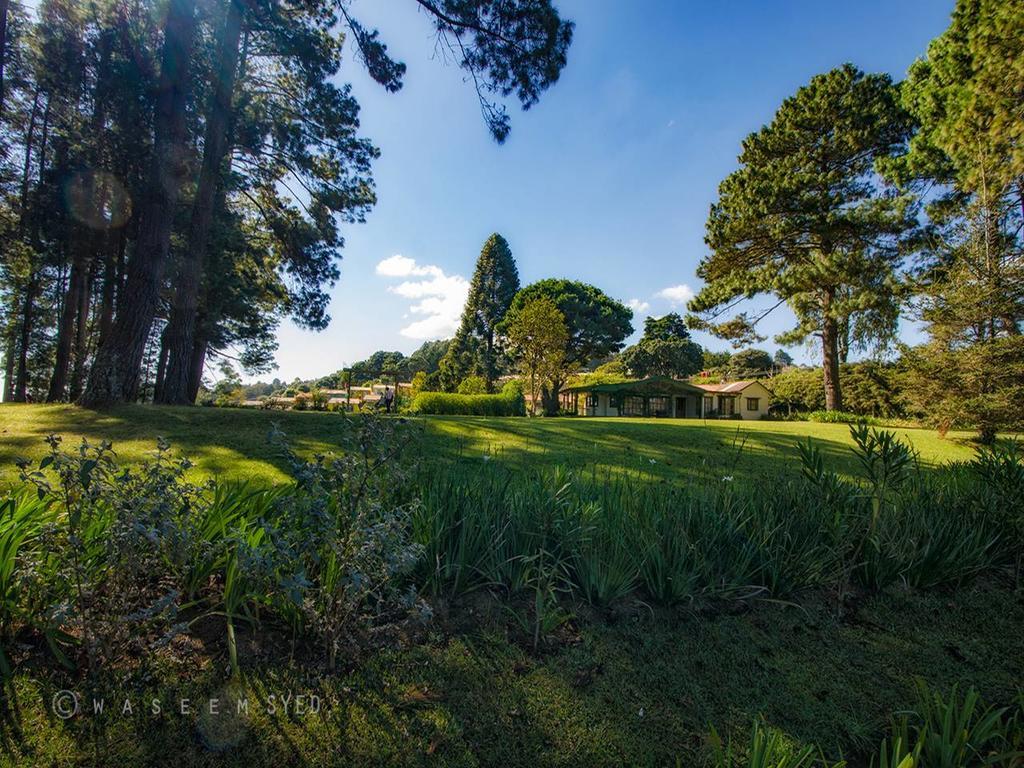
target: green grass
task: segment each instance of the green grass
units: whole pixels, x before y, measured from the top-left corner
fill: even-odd
[[[956,588],[927,591],[898,586],[856,602],[837,620],[833,594],[813,591],[799,596],[799,604],[772,600],[685,602],[676,609],[648,606],[635,596],[603,609],[567,604],[576,615],[539,653],[535,652],[509,613],[522,606],[496,600],[483,588],[454,598],[434,596],[435,621],[406,645],[373,652],[327,674],[316,649],[278,625],[239,629],[239,657],[251,701],[251,715],[241,720],[223,715],[227,655],[220,624],[209,631],[202,624],[150,659],[145,655],[117,670],[118,680],[97,683],[108,713],[65,721],[53,716],[51,700],[64,687],[84,692],[83,676],[35,661],[46,648],[17,648],[24,661],[8,684],[0,702],[0,765],[452,765],[453,766],[697,765],[712,724],[723,735],[745,741],[753,718],[760,717],[798,743],[816,743],[830,756],[850,758],[850,767],[866,766],[891,714],[914,703],[914,677],[943,693],[975,686],[989,703],[1009,705],[1024,681],[1024,591],[1012,588],[1000,571]],[[781,422],[658,422],[634,420],[433,418],[415,420],[424,431],[414,449],[433,468],[482,487],[485,476],[477,470],[503,463],[532,477],[559,464],[576,467],[598,479],[627,475],[652,481],[720,480],[723,476],[751,481],[797,471],[797,441],[813,436],[831,465],[853,470],[847,426]],[[99,413],[66,406],[0,406],[0,486],[17,480],[11,464],[20,455],[40,459],[47,433],[114,442],[122,461],[140,460],[152,451],[158,434],[197,463],[194,475],[285,480],[284,463],[266,437],[272,423],[278,422],[298,450],[310,453],[337,447],[349,427],[340,415],[135,406]],[[899,430],[917,448],[926,467],[973,455],[967,434],[944,438],[924,430]],[[315,694],[324,702],[320,714],[269,713],[264,709],[270,695]],[[223,703],[221,716],[199,713],[213,695]],[[163,714],[151,714],[151,699],[159,698]],[[180,699],[188,698],[193,712],[179,713]]]
[[[5,721],[0,763],[15,765],[277,766],[281,765],[596,766],[698,764],[710,726],[745,742],[751,721],[758,716],[800,743],[817,743],[831,757],[847,756],[852,767],[867,765],[866,754],[876,748],[891,713],[914,703],[914,675],[945,693],[955,684],[976,686],[988,702],[1010,703],[1024,678],[1024,603],[1019,596],[985,583],[952,594],[898,592],[873,597],[848,621],[836,624],[827,608],[811,603],[801,610],[762,603],[739,615],[699,616],[686,611],[653,613],[642,607],[609,619],[581,622],[578,633],[552,652],[538,657],[505,638],[500,608],[484,599],[452,608],[451,616],[476,614],[474,629],[459,629],[440,616],[430,637],[412,648],[375,653],[347,673],[322,678],[299,663],[261,664],[244,636],[240,646],[253,710],[272,693],[316,693],[325,701],[320,715],[255,712],[242,724],[222,715],[214,718],[228,742],[211,735],[210,718],[166,711],[185,696],[193,708],[213,696],[225,699],[222,667],[181,660],[165,668],[157,680],[101,687],[108,715],[60,721],[49,712],[50,700],[65,684],[61,679],[18,674]],[[160,697],[165,713],[153,717],[148,702]],[[130,697],[135,714],[121,715],[125,695]]]
[[[469,417],[420,417],[425,432],[418,448],[428,461],[470,464],[487,459],[527,469],[565,465],[600,475],[627,474],[654,480],[718,479],[724,476],[754,479],[792,469],[796,443],[811,436],[834,466],[852,469],[848,426],[802,422],[609,419],[540,419]],[[139,461],[154,449],[157,436],[169,439],[175,452],[191,459],[196,465],[194,476],[218,476],[229,479],[261,479],[272,483],[286,480],[285,463],[266,438],[273,424],[278,423],[301,454],[335,449],[346,430],[344,417],[333,413],[174,407],[130,406],[99,412],[62,405],[1,405],[0,410],[0,487],[17,481],[16,458],[40,459],[47,450],[43,440],[50,433],[62,435],[66,442],[110,440],[122,460]],[[944,438],[929,430],[900,428],[895,431],[914,446],[926,467],[971,457],[973,450],[968,433],[950,433]]]

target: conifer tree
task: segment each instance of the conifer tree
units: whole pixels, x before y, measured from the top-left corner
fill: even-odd
[[[839,373],[841,339],[845,327],[858,312],[873,318],[864,329],[883,343],[896,332],[902,239],[915,224],[912,196],[892,194],[874,171],[875,162],[902,149],[910,133],[910,120],[898,103],[898,92],[887,75],[865,74],[849,64],[815,77],[782,104],[771,123],[744,139],[739,168],[720,184],[718,201],[712,205],[705,236],[712,253],[701,261],[697,271],[706,285],[690,303],[689,323],[739,344],[761,340],[754,326],[775,308],[787,303],[798,318],[796,327],[776,338],[779,343],[792,344],[815,335],[821,342],[827,409],[842,409]],[[721,316],[757,294],[773,295],[775,304],[752,316],[744,312],[724,321]]]
[[[494,233],[486,241],[477,260],[468,295],[461,319],[460,327],[442,368],[446,382],[456,385],[467,375],[479,375],[485,380],[488,391],[493,391],[493,386],[502,369],[501,353],[496,343],[496,328],[503,319],[520,286],[517,268],[507,241],[499,233]]]

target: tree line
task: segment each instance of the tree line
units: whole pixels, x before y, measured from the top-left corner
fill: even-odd
[[[141,400],[169,403],[194,403],[208,361],[230,359],[251,374],[272,368],[276,327],[286,316],[308,329],[328,324],[328,290],[338,278],[344,226],[362,221],[376,201],[371,166],[379,151],[359,132],[358,105],[348,85],[338,85],[344,55],[359,61],[373,79],[391,93],[401,88],[406,66],[391,57],[378,32],[359,23],[348,0],[103,0],[43,0],[35,11],[5,0],[0,8],[0,349],[4,364],[4,401],[76,401],[89,407]],[[510,129],[507,99],[529,109],[560,76],[572,38],[573,24],[561,18],[549,0],[409,0],[431,23],[438,45],[475,86],[486,125],[497,142],[505,141]]]

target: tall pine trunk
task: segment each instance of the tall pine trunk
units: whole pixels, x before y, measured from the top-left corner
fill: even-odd
[[[153,158],[140,215],[139,232],[134,253],[128,264],[125,288],[112,329],[97,353],[80,403],[88,407],[97,407],[135,399],[138,391],[140,368],[152,325],[158,306],[169,249],[174,212],[184,174],[188,133],[186,117],[190,62],[195,34],[195,0],[171,0],[165,27],[159,87],[155,116]]]
[[[823,370],[823,377],[826,410],[833,411],[842,411],[842,398],[840,385],[839,362],[839,330],[837,322],[831,312],[831,307],[834,296],[834,292],[830,290],[823,295],[822,302],[823,321],[822,326]]]
[[[161,336],[160,348],[154,383],[153,399],[156,404],[162,402],[162,393],[165,380],[168,355],[168,338],[166,326]]]
[[[202,168],[192,209],[185,251],[180,261],[167,332],[167,366],[158,401],[169,404],[192,404],[196,400],[189,385],[192,369],[192,356],[196,341],[196,330],[200,288],[213,219],[217,189],[221,185],[224,162],[229,146],[228,137],[242,26],[242,13],[238,1],[228,0],[218,55],[218,65],[214,80],[214,89],[207,117]]]
[[[76,322],[75,341],[73,353],[73,364],[69,387],[69,399],[74,402],[81,395],[85,374],[85,366],[89,344],[89,314],[92,303],[93,289],[95,274],[91,272],[87,275],[79,298]]]
[[[198,392],[202,382],[202,375],[205,364],[205,360],[208,348],[208,340],[200,332],[195,341],[194,347],[191,358],[191,364],[188,385],[188,395],[189,401],[194,403],[198,395]]]
[[[66,391],[74,337],[76,317],[79,311],[80,298],[84,292],[87,279],[83,244],[81,240],[73,245],[75,252],[58,328],[54,369],[50,382],[47,397],[47,402],[58,402],[64,399]]]
[[[28,402],[28,360],[35,323],[35,303],[42,286],[40,270],[34,264],[30,266],[31,273],[24,293],[21,314],[21,323],[18,336],[17,365],[12,398],[14,402]],[[22,208],[20,222],[21,231],[29,221],[28,192],[31,164],[31,143],[32,131],[30,125],[21,191]],[[43,117],[39,147],[38,176],[41,183],[46,167],[46,153],[48,140],[49,122],[52,101],[48,96]],[[39,231],[41,213],[37,204],[32,207],[31,214],[32,231],[30,236],[32,247],[37,255],[41,250]]]

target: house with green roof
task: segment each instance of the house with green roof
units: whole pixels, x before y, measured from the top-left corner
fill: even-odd
[[[664,376],[655,376],[644,379],[609,383],[585,383],[564,388],[560,394],[562,410],[582,416],[616,416],[664,418],[727,418],[758,419],[767,414],[772,401],[772,393],[758,381],[735,382],[711,385],[698,385]]]

